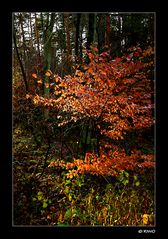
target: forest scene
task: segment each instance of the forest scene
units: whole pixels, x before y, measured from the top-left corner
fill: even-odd
[[[13,16],[12,47],[12,104],[13,118],[12,141],[12,188],[13,211],[12,221],[15,226],[73,226],[154,226],[156,218],[155,191],[155,69],[155,13],[138,13],[130,12],[126,13],[114,12],[97,13],[93,12],[14,12]]]

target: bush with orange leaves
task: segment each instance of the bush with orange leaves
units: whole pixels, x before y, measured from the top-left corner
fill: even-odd
[[[47,107],[53,107],[58,109],[57,119],[59,119],[58,127],[64,127],[66,124],[80,121],[88,118],[94,120],[96,131],[112,140],[124,140],[126,133],[135,130],[150,128],[154,123],[153,113],[154,107],[154,92],[153,80],[146,77],[146,67],[152,64],[147,64],[146,60],[146,56],[154,54],[152,49],[143,51],[138,46],[128,50],[128,53],[119,58],[111,59],[107,51],[101,54],[97,54],[97,49],[93,48],[88,54],[89,64],[77,65],[73,76],[67,75],[62,79],[58,76],[53,76],[53,81],[55,81],[55,90],[52,98],[46,98],[37,95],[32,97],[34,104],[41,104]],[[139,151],[135,150],[129,155],[120,149],[113,151],[104,152],[100,147],[99,154],[91,153],[87,153],[84,159],[74,159],[73,163],[69,163],[63,166],[71,171],[66,176],[71,177],[88,172],[92,174],[107,175],[115,175],[122,170],[136,170],[154,166],[152,155],[144,155]]]
[[[154,156],[151,154],[146,155],[142,155],[140,151],[136,150],[132,150],[131,155],[129,156],[123,151],[118,150],[113,152],[110,149],[108,153],[106,153],[101,150],[101,154],[99,157],[97,154],[93,153],[86,153],[84,160],[82,159],[73,159],[73,162],[70,162],[66,163],[63,161],[58,160],[50,163],[49,167],[60,167],[70,171],[66,174],[67,178],[72,178],[78,176],[79,174],[83,174],[88,173],[93,175],[112,176],[118,176],[118,175],[122,170],[127,171],[140,172],[140,173],[144,172],[144,169],[149,168],[154,168]]]

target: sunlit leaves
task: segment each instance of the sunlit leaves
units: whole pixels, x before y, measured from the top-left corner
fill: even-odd
[[[32,75],[33,78],[37,79],[37,75],[38,74],[34,73]]]
[[[44,74],[49,77],[52,75],[52,74],[51,70],[49,70]]]

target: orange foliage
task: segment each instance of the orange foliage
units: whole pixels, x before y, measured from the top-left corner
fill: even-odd
[[[69,178],[71,178],[75,177],[80,174],[91,173],[89,174],[106,176],[108,175],[117,176],[119,172],[123,170],[130,171],[136,171],[143,172],[144,168],[153,168],[154,166],[154,157],[152,154],[148,155],[141,155],[140,151],[134,150],[133,150],[131,155],[130,156],[126,155],[124,151],[117,150],[115,151],[110,150],[107,154],[101,150],[101,153],[100,158],[97,154],[93,153],[87,153],[84,160],[82,159],[73,159],[73,162],[66,163],[60,160],[53,162],[48,166],[51,167],[60,167],[65,168],[70,171],[65,175]]]
[[[91,50],[88,54],[90,62],[81,66],[77,65],[73,76],[68,75],[63,78],[55,76],[55,91],[52,97],[47,99],[37,95],[32,97],[34,103],[44,105],[47,107],[57,107],[61,115],[56,117],[61,119],[59,125],[61,127],[72,121],[74,122],[87,117],[93,119],[96,123],[96,127],[101,134],[115,140],[124,139],[125,134],[133,129],[150,127],[154,122],[151,110],[155,107],[152,103],[153,89],[152,81],[146,77],[146,73],[145,69],[149,66],[146,61],[145,57],[154,53],[151,48],[143,51],[138,47],[134,47],[126,54],[122,58],[111,59],[107,51],[99,55],[95,51]],[[74,159],[74,162],[66,164],[66,168],[70,169],[77,165],[77,170],[70,170],[69,177],[80,173],[89,172],[93,174],[112,175],[116,175],[118,171],[125,169],[132,170],[139,167],[139,160],[144,160],[140,167],[151,167],[153,163],[150,156],[146,156],[133,153],[129,156],[119,150],[105,155],[102,150],[99,158],[97,154],[87,154],[84,160],[80,159]],[[61,117],[62,112],[68,112],[67,116]]]

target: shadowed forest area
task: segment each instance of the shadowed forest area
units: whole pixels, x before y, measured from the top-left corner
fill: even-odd
[[[13,113],[13,195],[13,225],[81,226],[155,226],[155,220],[155,95],[155,13],[138,13],[130,12],[126,13],[112,12],[99,13],[43,12],[14,12],[13,17],[12,67],[13,73],[12,83],[13,87],[12,101]]]

